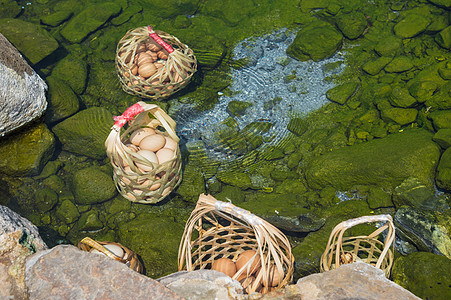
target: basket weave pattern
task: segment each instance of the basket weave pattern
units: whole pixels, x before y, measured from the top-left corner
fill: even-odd
[[[174,189],[179,185],[182,179],[181,169],[182,165],[181,155],[178,143],[179,139],[175,133],[175,128],[176,124],[159,106],[142,102],[138,102],[128,110],[138,108],[140,112],[136,116],[127,126],[126,130],[122,132],[122,126],[125,121],[122,119],[116,122],[112,130],[105,143],[107,150],[107,154],[113,166],[113,177],[117,188],[121,195],[132,202],[147,203],[156,203],[164,199]],[[157,163],[150,161],[136,152],[136,148],[131,147],[129,139],[131,134],[135,131],[142,128],[153,128],[157,134],[169,137],[177,143],[176,148],[173,153],[172,158],[162,163]],[[142,166],[147,166],[147,171],[142,170]],[[123,115],[127,115],[127,110]]]
[[[179,249],[178,262],[179,270],[210,269],[215,260],[221,258],[228,258],[235,262],[238,256],[246,250],[254,250],[258,252],[261,265],[260,270],[256,272],[254,282],[245,290],[250,294],[256,292],[264,294],[274,289],[282,288],[292,280],[294,258],[291,252],[291,247],[287,237],[275,227],[259,217],[254,215],[248,211],[235,206],[230,203],[219,201],[209,195],[201,194],[196,207],[187,222]],[[233,275],[232,279],[246,278],[250,276],[249,272],[252,261],[250,260]],[[271,288],[270,279],[276,276],[280,279],[277,285]],[[276,274],[271,276],[270,271]]]
[[[78,249],[89,252],[93,251],[94,249],[100,252],[113,259],[123,263],[136,272],[143,273],[143,267],[141,263],[138,258],[137,254],[126,247],[118,243],[113,242],[101,241],[96,241],[88,237],[83,238],[78,244]],[[119,257],[103,246],[106,245],[114,245],[120,247],[125,253],[123,257]]]
[[[335,227],[331,233],[326,249],[321,258],[320,266],[321,272],[328,271],[337,268],[342,264],[352,263],[358,261],[362,261],[383,270],[387,278],[390,276],[391,269],[394,257],[393,251],[395,235],[395,229],[391,215],[377,215],[375,216],[365,216],[358,218],[352,219],[342,222]],[[367,236],[363,236],[343,237],[346,230],[356,225],[366,223],[372,223],[374,222],[384,222],[385,224]],[[380,234],[387,231],[383,242],[378,239]]]
[[[157,30],[154,31],[149,27],[144,26],[128,31],[120,41],[117,46],[116,57],[116,68],[123,90],[127,93],[145,98],[160,100],[167,97],[185,87],[189,82],[197,69],[197,61],[192,50],[186,45],[182,43],[175,37],[165,32]],[[171,53],[157,44],[153,38],[148,35],[151,33],[155,33],[174,50]]]

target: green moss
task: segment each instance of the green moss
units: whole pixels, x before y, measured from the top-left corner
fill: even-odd
[[[73,188],[76,198],[75,198],[78,204],[94,204],[106,201],[114,197],[117,193],[115,185],[111,176],[103,172],[97,167],[92,167],[86,168],[79,171],[74,174],[73,183]]]

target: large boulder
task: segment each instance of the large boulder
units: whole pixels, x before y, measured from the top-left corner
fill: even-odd
[[[46,93],[47,86],[37,73],[31,68],[16,48],[0,33],[0,128],[0,137],[40,117],[45,111],[47,105],[45,91]]]
[[[24,131],[7,138],[0,141],[0,173],[3,173],[12,176],[38,175],[49,160],[53,156],[56,142],[54,136],[45,124],[41,123]]]
[[[113,116],[109,111],[101,107],[92,107],[81,111],[59,123],[52,128],[52,130],[61,142],[64,150],[96,159],[103,159],[106,155],[105,147],[104,143],[110,132],[110,129],[113,123]]]
[[[433,186],[435,171],[440,155],[440,147],[432,140],[433,134],[423,129],[413,129],[390,135],[382,139],[374,140],[353,146],[342,148],[325,154],[316,158],[307,166],[305,171],[307,182],[311,187],[320,189],[324,187],[331,186],[344,191],[355,185],[373,185],[382,187],[393,188],[409,177],[415,177],[428,186]]]
[[[23,55],[34,65],[38,63],[45,58],[54,52],[59,46],[58,42],[44,29],[38,25],[20,20],[20,19],[5,18],[0,21],[0,31]]]
[[[61,245],[45,251],[40,251],[29,257],[26,262],[26,282],[29,298],[38,300],[43,299],[109,299],[113,300],[132,299],[174,299],[182,299],[178,295],[154,280],[132,270],[125,265],[106,256],[82,251],[70,245]]]
[[[40,236],[37,227],[33,225],[30,221],[22,217],[5,206],[0,206],[0,299],[26,299],[25,274],[25,261],[26,257],[40,250],[47,249],[46,245]]]

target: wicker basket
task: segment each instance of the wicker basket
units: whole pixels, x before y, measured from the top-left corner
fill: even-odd
[[[161,100],[180,90],[187,85],[197,69],[197,61],[191,49],[186,45],[182,43],[175,37],[167,33],[158,30],[154,31],[150,26],[144,26],[128,31],[118,44],[116,54],[116,67],[121,84],[125,92],[145,98]]]
[[[132,251],[124,246],[118,243],[112,242],[98,242],[88,237],[84,237],[78,244],[78,248],[84,251],[91,252],[96,250],[111,258],[127,265],[131,269],[139,273],[143,273],[143,267],[141,263],[138,258],[137,254]],[[121,257],[118,256],[110,250],[104,247],[108,245],[113,245],[121,248],[123,252],[123,256]]]
[[[115,117],[116,121],[105,143],[106,151],[114,170],[113,175],[116,186],[120,193],[127,199],[133,202],[146,203],[156,203],[162,200],[179,185],[182,179],[181,168],[182,164],[179,146],[179,139],[175,133],[176,123],[157,105],[138,102],[130,107],[119,117]],[[170,141],[172,152],[166,151],[166,158],[162,159],[159,155],[160,150],[154,154],[149,152],[156,151],[156,149],[141,151],[143,147],[130,142],[131,137],[142,130],[148,130],[156,132],[152,135],[159,135],[164,137],[163,150],[168,150]],[[121,133],[121,129],[127,122],[131,122],[126,125],[127,129]]]
[[[292,280],[294,258],[291,252],[291,246],[286,236],[271,224],[247,211],[230,203],[219,201],[209,195],[201,194],[195,208],[187,222],[179,249],[178,262],[179,270],[211,269],[214,261],[220,258],[227,258],[235,262],[240,254],[247,250],[254,250],[257,254],[238,270],[232,277],[240,281],[248,294],[256,292],[264,294],[272,290],[284,287]],[[251,266],[254,259],[259,259],[259,269],[252,274]],[[252,275],[253,283],[245,287],[245,281]],[[279,279],[270,284],[277,276]]]
[[[335,227],[331,233],[326,249],[321,258],[320,266],[321,272],[328,271],[336,268],[343,264],[352,263],[358,261],[362,261],[383,270],[388,279],[393,262],[394,254],[393,250],[395,237],[395,229],[391,215],[376,215],[374,216],[365,216],[349,220],[342,222]],[[374,222],[384,222],[385,224],[367,236],[361,236],[343,237],[346,230],[356,225],[366,223],[372,223]],[[378,239],[379,235],[387,230],[383,243]]]

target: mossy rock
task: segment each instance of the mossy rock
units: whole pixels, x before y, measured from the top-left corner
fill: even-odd
[[[360,12],[355,11],[348,13],[339,16],[336,21],[338,27],[345,37],[352,40],[357,38],[361,36],[365,29],[368,25],[367,20],[364,14]]]
[[[439,163],[437,169],[436,182],[438,187],[447,191],[451,191],[451,148],[448,148],[442,155]]]
[[[433,138],[433,140],[441,146],[445,150],[451,146],[451,128],[447,128],[445,129],[439,129],[435,134]]]
[[[72,184],[76,202],[81,205],[101,203],[106,201],[116,196],[117,192],[116,187],[111,176],[102,171],[99,167],[93,166],[79,170],[74,175]]]
[[[416,109],[412,108],[402,108],[395,107],[391,108],[385,109],[381,111],[381,118],[386,122],[392,122],[401,125],[401,126],[409,124],[415,121],[419,112]]]
[[[21,6],[15,1],[9,0],[0,0],[0,19],[5,18],[15,18],[22,10]]]
[[[130,210],[132,202],[124,198],[120,195],[116,196],[113,200],[109,201],[104,204],[108,214],[113,215],[122,212],[126,212]]]
[[[1,173],[13,176],[29,176],[38,175],[46,164],[54,154],[56,144],[54,135],[50,131],[45,124],[41,123],[41,124],[30,127],[27,131],[23,131],[0,141],[0,165]]]
[[[111,113],[105,109],[100,107],[93,107],[81,111],[59,123],[52,128],[52,130],[61,142],[64,150],[96,159],[103,159],[106,155],[105,147],[104,143],[110,132],[113,121],[113,117]]]
[[[337,103],[342,105],[346,103],[346,102],[356,91],[359,85],[359,83],[355,82],[349,82],[337,86],[331,89],[326,92],[326,97],[330,100]]]
[[[362,66],[363,70],[370,75],[376,75],[382,70],[383,70],[386,65],[392,61],[391,57],[382,56],[384,57],[379,57],[373,60],[365,62]]]
[[[59,207],[57,207],[55,215],[57,216],[57,218],[64,222],[66,224],[71,224],[75,222],[80,216],[80,214],[76,206],[72,201],[68,200],[64,200]]]
[[[396,36],[390,35],[379,40],[374,49],[381,57],[386,56],[394,56],[400,52],[401,52],[402,48],[402,40]]]
[[[422,299],[427,299],[448,300],[451,294],[451,278],[449,275],[449,270],[451,270],[451,260],[441,255],[424,252],[415,252],[406,256],[402,256],[395,260],[392,270],[393,281],[403,287],[407,289]]]
[[[253,104],[249,102],[243,101],[234,100],[229,103],[227,107],[227,111],[231,116],[238,117],[242,117],[245,113],[246,109],[252,106],[253,106]]]
[[[244,190],[245,189],[250,188],[252,185],[251,180],[248,174],[244,172],[237,170],[223,170],[219,172],[218,171],[217,178],[223,183],[238,187]]]
[[[393,60],[384,67],[384,70],[389,73],[399,73],[407,71],[413,68],[414,66],[411,59],[405,56],[396,56]]]
[[[121,6],[113,2],[104,2],[106,3],[96,4],[90,5],[77,15],[72,18],[61,31],[61,35],[68,41],[72,43],[80,43],[91,33],[97,30],[101,26],[109,19],[113,16],[119,14],[121,10]]]
[[[399,37],[404,38],[411,38],[416,36],[426,30],[427,26],[430,24],[430,20],[422,15],[414,13],[409,13],[400,21],[395,25],[393,29],[395,34]]]
[[[58,42],[43,28],[35,24],[16,19],[5,18],[0,20],[0,31],[23,55],[33,64],[37,64],[56,50],[59,46]]]
[[[312,160],[310,164],[305,168],[305,176],[310,187],[321,189],[327,186],[332,186],[339,190],[346,190],[357,184],[393,188],[409,177],[416,177],[428,186],[433,186],[435,170],[440,156],[439,146],[432,141],[433,134],[423,129],[411,129],[396,134],[392,134],[382,139],[377,139],[349,147],[345,147],[324,154]]]
[[[65,82],[51,76],[46,78],[49,87],[48,92],[48,106],[46,114],[46,121],[50,123],[62,120],[76,113],[79,109],[79,102],[77,97],[70,86]]]
[[[102,222],[100,221],[99,217],[99,213],[98,211],[93,209],[84,213],[82,213],[77,223],[77,229],[81,231],[94,231],[102,229],[104,226]]]
[[[154,279],[176,272],[178,268],[177,263],[178,249],[185,225],[169,218],[161,218],[160,216],[151,214],[141,214],[135,219],[125,223],[119,224],[118,232],[120,243],[126,246],[139,255],[143,262],[146,271],[146,275]]]
[[[372,187],[370,187],[367,198],[368,206],[372,209],[384,208],[389,207],[393,207],[394,205],[392,201],[392,194],[380,188]]]
[[[137,4],[131,4],[125,9],[124,9],[120,15],[112,19],[111,22],[113,25],[118,26],[123,24],[130,20],[133,16],[140,13],[143,9],[141,5]]]
[[[434,128],[438,130],[446,128],[451,128],[451,110],[438,110],[440,111],[435,111],[430,113],[428,117],[428,118],[432,120]]]
[[[49,188],[44,187],[36,192],[35,197],[35,204],[39,212],[43,213],[51,210],[55,207],[58,202],[58,196],[56,192]]]
[[[342,46],[342,35],[330,24],[324,21],[317,20],[306,26],[298,32],[293,42],[286,50],[287,54],[292,57],[301,61],[305,61],[310,59],[317,61],[330,57]]]
[[[299,136],[303,135],[307,130],[309,126],[307,122],[302,118],[292,118],[289,122],[287,126],[287,129],[291,132]]]
[[[443,48],[450,50],[451,48],[451,26],[449,26],[445,28],[438,33],[437,33],[435,37],[435,41]]]
[[[52,71],[52,77],[62,80],[68,83],[73,90],[76,94],[81,94],[85,91],[88,71],[88,67],[86,62],[80,58],[74,55],[69,55],[59,61]]]
[[[200,194],[205,192],[205,183],[201,168],[193,166],[187,166],[183,174],[183,181],[176,190],[179,195],[183,197],[185,201],[196,203]]]
[[[404,181],[400,185],[396,187],[393,193],[393,201],[398,208],[404,205],[412,206],[423,209],[432,208],[431,205],[435,196],[435,190],[430,187],[425,186],[423,183],[416,178],[409,178]]]
[[[403,108],[407,108],[415,106],[417,104],[417,100],[413,97],[412,97],[407,89],[402,87],[394,87],[389,98],[390,103],[394,106]]]
[[[44,16],[41,17],[41,20],[42,24],[48,25],[54,27],[58,26],[67,20],[71,17],[72,17],[73,13],[72,11],[68,11],[64,10],[62,11],[58,11],[54,13]]]
[[[416,98],[418,102],[423,103],[432,98],[434,94],[438,88],[438,84],[436,82],[430,81],[417,81],[411,85],[408,90],[411,95]]]

